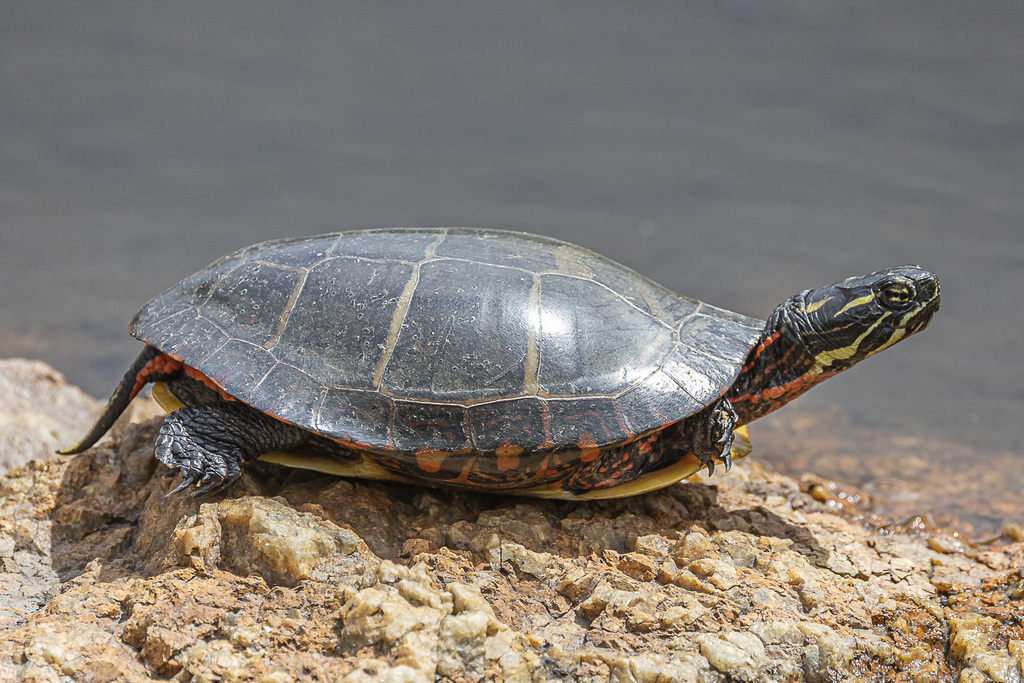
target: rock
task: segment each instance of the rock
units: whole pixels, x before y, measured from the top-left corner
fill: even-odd
[[[20,359],[0,360],[0,474],[36,458],[45,459],[53,457],[56,450],[73,445],[87,430],[103,405],[76,387],[67,385],[64,376],[43,362]]]
[[[638,498],[577,504],[349,481],[254,463],[227,494],[199,500],[164,495],[177,481],[153,463],[153,404],[143,401],[111,437],[81,456],[31,461],[0,478],[0,680],[46,681],[87,680],[298,681],[315,674],[328,681],[646,681],[1021,680],[1024,634],[1019,617],[1024,544],[1011,534],[980,551],[950,529],[906,534],[895,524],[879,534],[788,479],[743,461],[708,485],[693,480]],[[44,391],[25,404],[44,414],[53,395]]]
[[[617,659],[611,665],[609,679],[610,683],[686,683],[696,683],[700,680],[698,674],[702,667],[690,658],[682,658],[651,655],[637,655]]]

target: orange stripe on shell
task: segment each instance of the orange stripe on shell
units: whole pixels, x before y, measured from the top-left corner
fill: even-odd
[[[436,473],[440,471],[444,459],[448,457],[450,453],[424,447],[416,451],[416,456],[417,466],[424,471],[432,473]]]
[[[580,449],[580,460],[585,463],[591,462],[598,458],[601,452],[594,437],[588,432],[582,432],[577,439],[577,444]]]
[[[515,470],[519,465],[519,457],[524,449],[519,446],[515,445],[508,439],[502,441],[495,451],[497,468],[501,471],[506,471]]]

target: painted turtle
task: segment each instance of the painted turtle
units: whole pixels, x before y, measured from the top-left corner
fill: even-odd
[[[822,380],[926,327],[940,302],[935,275],[914,266],[899,267],[797,294],[777,307],[764,322],[677,295],[625,267],[585,249],[553,239],[512,232],[433,228],[370,230],[264,242],[222,258],[143,306],[130,325],[130,333],[148,345],[126,374],[88,436],[65,453],[81,452],[96,443],[147,382],[157,382],[153,394],[170,410],[156,443],[156,457],[184,476],[175,492],[194,486],[194,496],[222,488],[239,477],[243,462],[255,458],[353,476],[566,498],[626,496],[670,484],[720,460],[730,467],[735,429],[783,405]]]

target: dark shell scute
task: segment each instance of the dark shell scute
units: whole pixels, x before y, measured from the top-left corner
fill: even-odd
[[[435,257],[465,260],[477,263],[509,268],[517,268],[534,273],[558,269],[558,262],[556,255],[560,243],[554,241],[531,239],[505,233],[489,233],[475,230],[472,239],[466,239],[467,235],[456,232],[451,233],[437,245],[434,251]]]
[[[250,256],[253,262],[268,264],[294,270],[304,270],[315,267],[319,263],[329,257],[328,244],[326,243],[314,249],[310,249],[308,245],[300,241],[287,241],[281,243],[277,249],[258,252]]]
[[[315,380],[305,373],[290,365],[279,363],[272,368],[249,399],[275,407],[272,414],[289,416],[290,420],[309,425],[315,424],[319,414],[326,390],[322,383]]]
[[[569,262],[563,261],[560,273],[592,280],[617,294],[623,301],[660,321],[670,323],[672,319],[668,313],[678,301],[678,296],[637,273],[598,254],[583,252],[575,261]]]
[[[382,378],[382,387],[396,395],[423,399],[466,400],[515,395],[523,391],[529,332],[528,308],[504,305],[507,300],[524,301],[529,299],[533,278],[523,271],[480,264],[443,260],[425,263],[420,267],[419,280],[391,357]]]
[[[429,249],[442,238],[435,230],[411,230],[401,231],[391,230],[389,231],[370,231],[345,233],[328,248],[329,254],[380,260],[414,263],[425,260]]]
[[[175,313],[165,314],[166,308],[144,308],[132,321],[130,328],[135,335],[137,330],[145,330],[149,333],[142,337],[149,343],[173,354],[177,357],[190,358],[194,364],[210,355],[227,342],[229,338],[224,330],[207,319],[201,317],[194,307],[180,307]]]
[[[301,305],[293,306],[273,350],[281,360],[299,368],[322,383],[364,389],[375,389],[374,371],[382,356],[389,332],[391,320],[398,304],[399,294],[414,271],[410,264],[373,262],[360,259],[336,257],[325,261],[309,270],[300,295]]]
[[[686,320],[679,330],[679,341],[685,347],[694,349],[732,364],[744,362],[752,345],[760,335],[763,325],[760,321],[756,321],[705,304],[696,315]]]
[[[333,438],[379,448],[386,448],[389,444],[390,423],[394,405],[390,398],[375,392],[361,391],[328,386],[314,421],[310,423],[294,422]]]
[[[277,363],[272,354],[261,347],[238,339],[231,339],[202,361],[200,366],[202,372],[222,386],[229,387],[232,395],[242,400],[252,403],[252,394]]]
[[[540,295],[539,382],[542,389],[552,395],[613,395],[641,380],[662,362],[674,342],[672,330],[643,311],[625,303],[619,295],[592,281],[555,274],[542,275]]]
[[[473,405],[469,409],[471,434],[474,448],[483,452],[495,452],[498,448],[512,446],[530,450],[549,440],[545,428],[546,401],[532,396],[514,399]]]
[[[704,406],[704,402],[695,399],[687,393],[680,390],[678,384],[664,372],[657,372],[616,400],[628,428],[635,433],[639,433],[650,430],[652,425],[667,425],[695,412]]]
[[[271,341],[277,333],[282,313],[300,280],[300,273],[267,263],[249,262],[241,265],[231,273],[231,277],[225,278],[216,283],[202,307],[202,315],[229,333],[231,337],[261,346]]]
[[[554,443],[575,446],[591,446],[617,443],[625,440],[632,435],[621,421],[613,399],[600,397],[588,397],[571,400],[553,400],[549,402],[552,436]]]
[[[441,453],[448,453],[467,449],[471,445],[465,422],[466,413],[464,407],[448,404],[435,404],[396,400],[392,432],[394,446],[397,450],[412,453],[421,450],[435,451]]]

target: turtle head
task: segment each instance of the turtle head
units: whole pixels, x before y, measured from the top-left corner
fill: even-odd
[[[823,288],[805,291],[781,305],[776,313],[784,316],[786,324],[813,359],[818,372],[832,374],[841,371],[866,358],[925,328],[939,307],[940,289],[935,275],[916,266],[908,265],[876,272],[863,277],[853,277]]]

